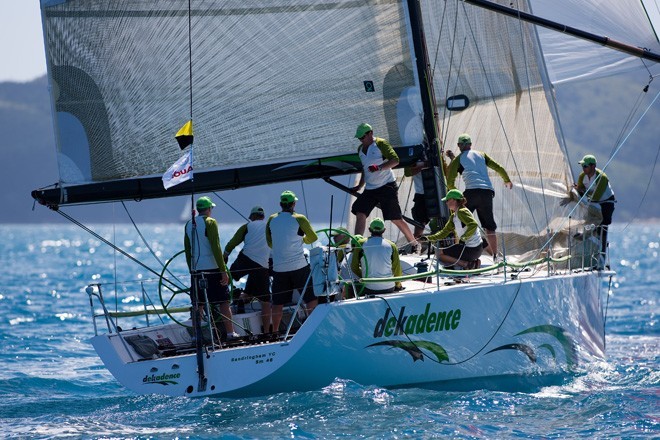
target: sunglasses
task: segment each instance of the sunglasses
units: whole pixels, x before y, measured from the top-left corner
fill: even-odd
[[[590,167],[592,164],[583,164],[582,167],[583,169],[586,168]]]

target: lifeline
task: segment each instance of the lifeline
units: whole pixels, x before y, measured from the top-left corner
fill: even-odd
[[[431,304],[427,303],[424,314],[404,316],[405,306],[401,307],[398,317],[390,316],[390,308],[387,308],[384,316],[376,323],[373,336],[376,338],[387,336],[407,334],[408,335],[433,332],[454,330],[458,327],[461,317],[461,309],[429,313]]]

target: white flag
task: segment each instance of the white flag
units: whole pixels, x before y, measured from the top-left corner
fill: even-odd
[[[191,180],[193,176],[192,155],[192,147],[175,163],[165,172],[162,178],[163,185],[166,190],[171,187],[186,181]]]

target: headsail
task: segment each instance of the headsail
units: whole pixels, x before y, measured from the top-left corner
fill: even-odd
[[[401,145],[396,128],[395,102],[404,90],[417,87],[414,77],[404,3],[393,0],[359,2],[335,0],[255,1],[230,2],[215,0],[194,1],[189,12],[187,2],[158,1],[101,1],[95,2],[42,0],[48,66],[55,120],[62,194],[43,192],[34,196],[56,203],[81,203],[112,194],[112,199],[165,196],[158,188],[161,174],[178,158],[179,150],[171,139],[171,130],[190,118],[189,85],[192,72],[192,111],[195,123],[195,181],[208,189],[261,183],[276,168],[273,164],[289,164],[283,172],[276,169],[273,181],[313,176],[310,168],[323,168],[323,176],[356,171],[352,163],[341,158],[324,165],[311,161],[356,153],[352,136],[357,123],[364,121],[389,129],[389,137],[395,145]],[[189,31],[192,51],[188,58]],[[174,188],[167,195],[179,194]]]
[[[598,45],[548,31],[541,31],[531,24],[470,5],[464,1],[423,1],[424,26],[445,149],[455,149],[459,133],[467,132],[472,135],[475,149],[484,151],[505,167],[516,185],[513,191],[506,190],[494,172],[491,176],[495,187],[495,217],[509,254],[519,254],[537,249],[545,243],[548,233],[566,228],[565,217],[570,209],[561,205],[574,181],[568,161],[561,120],[556,107],[554,88],[556,82],[588,79],[638,68],[646,68],[640,60]],[[494,3],[515,7],[524,12],[543,12],[546,19],[563,20],[562,11],[571,15],[568,24],[658,51],[658,41],[640,3],[636,0],[595,2],[565,0],[548,6],[538,1],[520,1],[513,4],[499,0]],[[446,100],[464,94],[469,100],[469,107],[460,111],[449,111]],[[399,196],[404,197],[411,192],[409,179],[403,179]],[[626,10],[617,15],[615,10]]]
[[[587,31],[599,34],[659,53],[660,45],[657,33],[641,0],[605,0],[597,1],[571,0],[562,0],[550,2],[531,0],[532,12],[536,15]],[[539,32],[552,84],[581,80],[593,79],[603,76],[609,76],[632,70],[644,70],[653,63],[643,63],[637,58],[559,33],[540,28]]]

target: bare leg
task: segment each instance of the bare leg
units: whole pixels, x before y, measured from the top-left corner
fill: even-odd
[[[414,227],[414,231],[413,233],[415,238],[417,239],[421,237],[423,235],[424,231],[424,226],[416,226]]]
[[[262,313],[261,314],[263,330],[264,333],[268,333],[271,323],[272,315],[271,302],[260,301]]]
[[[416,242],[415,236],[414,236],[407,223],[403,219],[400,219],[396,220],[391,220],[391,222],[395,224],[400,230],[404,235],[406,237],[407,241],[411,243]]]
[[[365,230],[366,224],[366,218],[367,218],[366,214],[362,213],[357,213],[356,216],[356,220],[354,234],[357,235],[363,235]]]
[[[219,306],[221,312],[223,316],[223,320],[226,331],[228,335],[234,332],[234,328],[231,319],[232,319],[232,315],[230,307],[229,302],[222,302]]]
[[[281,323],[282,315],[283,305],[277,305],[273,304],[272,307],[272,317],[273,333],[275,333],[279,331],[280,321]]]
[[[440,250],[439,258],[441,262],[445,265],[452,265],[457,264],[460,260],[457,259],[451,256],[445,254],[441,251]]]
[[[487,236],[487,240],[489,244],[489,246],[485,249],[490,255],[495,256],[497,253],[498,245],[496,232],[491,230],[486,229]]]
[[[315,299],[311,301],[306,303],[306,307],[307,315],[309,316],[318,304],[318,299]]]

